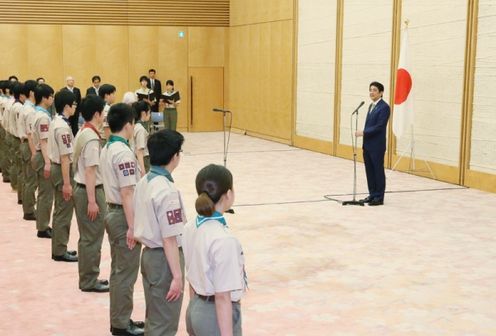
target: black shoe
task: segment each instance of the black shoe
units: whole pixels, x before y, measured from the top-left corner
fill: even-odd
[[[122,329],[111,327],[112,333],[112,335],[129,336],[144,335],[144,329],[136,327],[134,324],[130,324],[126,329]]]
[[[39,238],[46,238],[51,239],[52,237],[52,230],[53,229],[49,228],[44,231],[38,231],[37,236]]]
[[[35,221],[36,219],[36,217],[34,213],[30,213],[28,214],[24,214],[23,219],[29,221]]]
[[[18,205],[22,205],[23,204],[22,200],[18,200],[17,203]]]
[[[372,198],[371,200],[370,196],[369,196],[365,198],[360,200],[360,202],[364,203],[368,203],[371,202]]]
[[[11,183],[10,178],[3,177],[3,182],[6,183],[10,183],[10,181]]]
[[[72,256],[76,256],[77,255],[77,251],[69,250],[68,250],[65,252]]]
[[[109,285],[109,281],[104,279],[98,279],[97,282],[103,285],[109,286],[107,285]]]
[[[76,262],[78,261],[78,257],[74,255],[69,254],[71,253],[66,252],[64,255],[60,256],[58,256],[52,255],[52,259],[55,261],[72,262]]]
[[[369,206],[379,206],[384,204],[384,201],[379,199],[373,199],[375,200],[371,200],[369,203]]]
[[[84,292],[89,292],[104,293],[109,292],[109,286],[107,285],[102,284],[97,281],[95,287],[87,289],[80,289]]]
[[[143,321],[133,321],[131,318],[130,321],[130,325],[133,325],[138,328],[143,329],[144,329],[145,325],[145,322]],[[111,325],[110,327],[110,332],[113,332],[113,328],[114,329]]]

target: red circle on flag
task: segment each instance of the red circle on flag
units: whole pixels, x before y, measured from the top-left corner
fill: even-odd
[[[397,77],[395,97],[395,105],[399,105],[406,101],[411,90],[412,86],[412,79],[409,73],[406,69],[400,68],[397,72]]]

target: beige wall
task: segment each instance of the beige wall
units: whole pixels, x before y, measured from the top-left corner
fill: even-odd
[[[337,7],[337,0],[311,0],[309,1],[299,1],[298,14],[298,39],[297,76],[296,105],[296,135],[332,142],[333,141],[335,80],[336,29]]]
[[[189,99],[188,94],[188,69],[192,66],[225,66],[226,34],[227,28],[209,27],[183,27],[119,26],[66,25],[19,25],[9,24],[0,26],[6,38],[6,43],[13,48],[0,48],[0,78],[4,78],[12,74],[18,75],[21,80],[42,77],[57,90],[63,87],[66,76],[71,75],[75,77],[77,86],[82,90],[83,96],[87,87],[91,86],[91,77],[96,74],[102,76],[102,82],[114,84],[117,88],[117,98],[120,100],[126,91],[139,88],[139,76],[148,74],[148,68],[156,68],[158,78],[162,80],[164,87],[166,79],[174,79],[176,88],[181,92],[183,102],[179,109],[179,128],[186,128]],[[185,31],[185,38],[179,38],[179,31]]]
[[[480,0],[476,58],[475,80],[471,140],[470,169],[475,171],[496,174],[496,88],[495,83],[496,73],[496,41],[494,37],[494,27],[496,27],[496,8],[493,1],[489,0]]]
[[[292,114],[293,106],[293,9],[293,0],[285,0],[263,1],[257,0],[231,0],[231,26],[229,34],[229,107],[233,112],[234,117],[233,122],[234,127],[252,133],[275,138],[285,141],[291,141],[293,122]]]

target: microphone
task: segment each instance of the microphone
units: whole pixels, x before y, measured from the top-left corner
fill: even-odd
[[[226,110],[225,110],[217,108],[213,108],[213,112],[229,113],[232,111]]]
[[[365,103],[366,102],[362,101],[352,114],[352,115],[358,113],[358,111]]]

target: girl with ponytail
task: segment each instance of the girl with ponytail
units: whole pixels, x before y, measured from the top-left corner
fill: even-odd
[[[227,210],[231,208],[234,202],[233,177],[229,170],[222,166],[212,164],[201,169],[196,178],[196,188],[198,195],[195,205],[198,215],[195,221],[188,223],[185,228],[183,245],[187,275],[190,286],[190,300],[187,311],[187,328],[189,335],[195,336],[236,335],[242,335],[240,301],[247,286],[247,280],[244,268],[244,256],[240,242],[230,232],[223,214]]]

